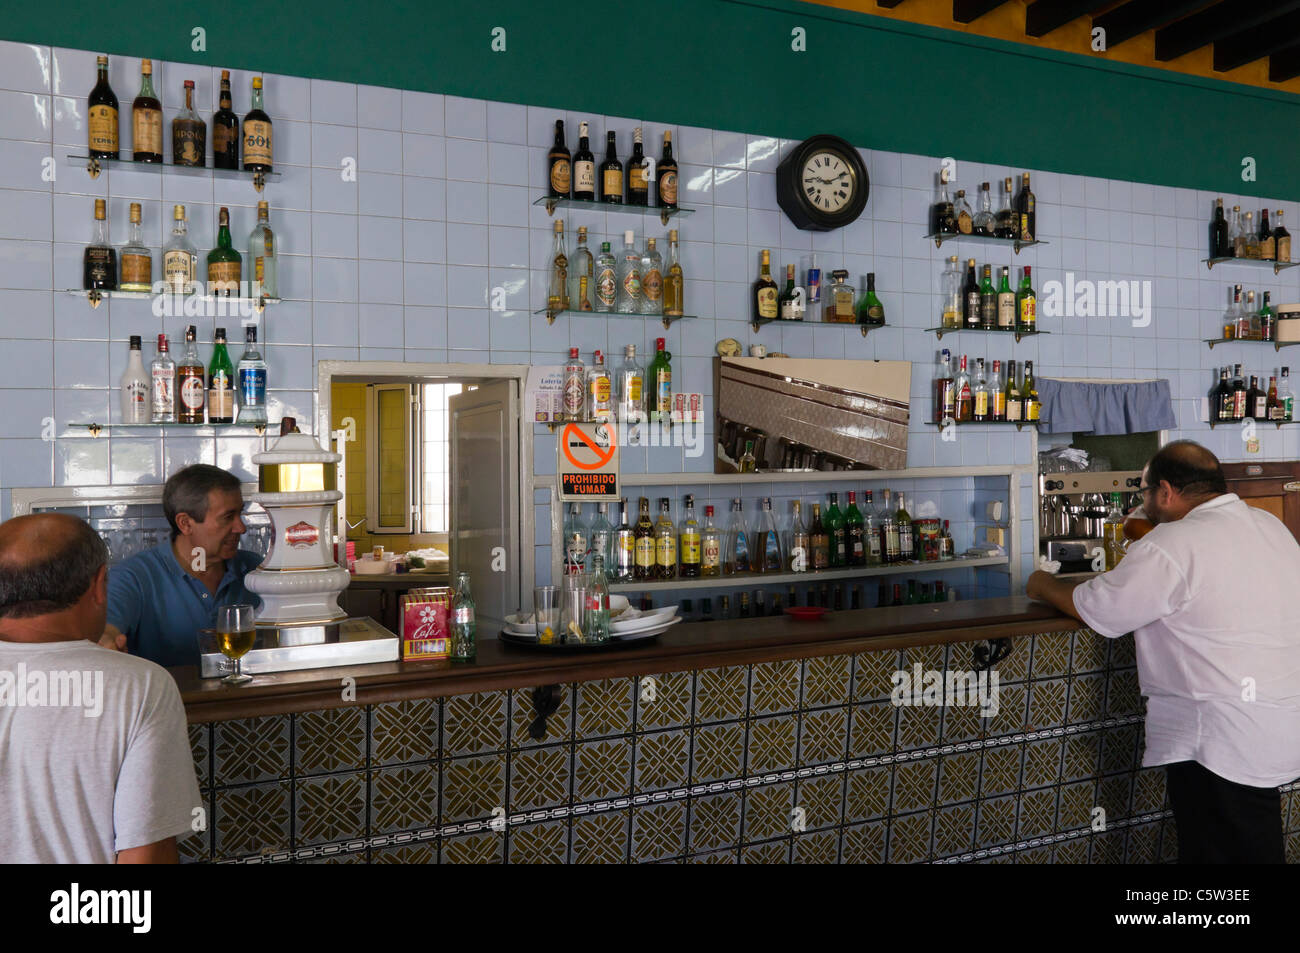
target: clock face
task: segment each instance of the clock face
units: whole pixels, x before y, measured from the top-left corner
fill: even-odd
[[[801,175],[802,190],[808,202],[816,209],[828,214],[835,214],[845,209],[853,198],[857,187],[855,171],[838,152],[826,150],[813,152],[804,163]]]

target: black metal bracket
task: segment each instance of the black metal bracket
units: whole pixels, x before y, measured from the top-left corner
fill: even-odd
[[[537,717],[530,723],[529,734],[532,739],[541,741],[545,736],[547,731],[547,719],[557,711],[563,699],[563,687],[558,684],[535,687],[532,692],[534,710]]]
[[[987,671],[1010,655],[1012,651],[1012,640],[1008,638],[998,638],[976,643],[973,648],[973,653],[976,672]]]

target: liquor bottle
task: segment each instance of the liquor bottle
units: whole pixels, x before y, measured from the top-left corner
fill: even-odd
[[[861,608],[861,587],[858,585],[853,585],[851,589],[851,602],[850,606],[851,610],[857,610]]]
[[[702,574],[702,542],[700,526],[695,514],[693,494],[685,496],[685,513],[679,533],[680,545],[680,575],[684,578],[699,578]]]
[[[738,470],[742,473],[747,473],[756,472],[757,468],[757,464],[754,452],[754,440],[747,440],[745,443],[745,448],[738,462]]]
[[[1259,250],[1259,258],[1266,260],[1276,260],[1276,253],[1275,234],[1269,223],[1269,213],[1267,208],[1261,210],[1260,215],[1258,238]]]
[[[1266,401],[1266,419],[1271,420],[1277,420],[1281,419],[1277,382],[1276,376],[1270,375]]]
[[[733,498],[732,503],[731,523],[728,532],[728,546],[726,555],[725,571],[730,575],[750,573],[752,556],[747,526],[744,517],[741,498]]]
[[[905,505],[904,493],[898,492],[898,507],[894,515],[898,536],[899,561],[911,561],[916,559],[915,539],[913,531],[912,518]]]
[[[190,325],[186,330],[184,338],[185,344],[177,369],[177,402],[178,422],[185,424],[203,424],[205,417],[206,391],[206,372],[199,356],[196,340],[196,326]]]
[[[982,330],[992,330],[997,327],[998,313],[998,298],[991,279],[991,265],[984,264],[979,289],[980,320],[979,325]]]
[[[1267,392],[1260,388],[1258,379],[1255,375],[1251,375],[1247,396],[1247,417],[1257,420],[1266,419],[1267,413]]]
[[[572,174],[570,154],[565,141],[564,120],[556,120],[553,146],[548,154],[548,181],[549,195],[553,197],[568,198],[572,188]]]
[[[262,76],[254,76],[252,82],[251,107],[243,122],[243,167],[245,171],[269,173],[273,170],[273,147],[272,124],[270,117],[264,112]]]
[[[168,341],[165,334],[159,334],[157,341],[157,355],[151,364],[150,373],[150,418],[152,423],[172,423],[176,421],[176,403],[175,394],[176,366],[169,353]]]
[[[1276,326],[1276,316],[1271,306],[1271,292],[1265,291],[1263,295],[1262,303],[1258,313],[1259,335],[1259,340],[1266,341],[1274,341]]]
[[[568,269],[568,259],[564,234],[564,219],[558,219],[554,222],[553,232],[551,270],[547,308],[548,312],[553,315],[569,309]]]
[[[773,320],[779,317],[778,295],[776,282],[772,279],[770,271],[770,250],[764,249],[761,253],[760,275],[753,285],[751,299],[753,303],[754,322]]]
[[[1017,362],[1013,360],[1008,362],[1007,378],[1005,393],[1006,421],[1015,422],[1023,420],[1023,409],[1022,398],[1017,379]]]
[[[1024,380],[1022,388],[1022,398],[1024,409],[1024,421],[1038,421],[1041,407],[1033,373],[1033,361],[1026,361]]]
[[[592,201],[596,200],[596,179],[594,154],[590,151],[589,142],[588,122],[581,122],[579,129],[579,145],[573,156],[573,199]]]
[[[604,557],[596,553],[591,556],[591,573],[588,583],[589,591],[587,596],[588,618],[584,633],[584,642],[591,644],[599,644],[607,642],[610,636],[610,596],[607,583],[607,567]],[[685,604],[689,613],[689,599]]]
[[[1255,290],[1249,290],[1246,295],[1246,300],[1243,313],[1246,331],[1245,338],[1251,340],[1260,340],[1260,321],[1255,302]]]
[[[722,571],[722,552],[723,548],[721,532],[714,522],[714,507],[706,504],[705,511],[705,521],[700,534],[701,555],[700,568],[700,576],[710,578],[721,576]]]
[[[1012,177],[1006,177],[1003,181],[1003,194],[1000,207],[995,219],[994,236],[1001,239],[1014,239],[1016,235],[1017,224],[1018,218],[1013,210]]]
[[[823,522],[828,537],[829,551],[829,568],[841,568],[847,565],[848,553],[847,530],[842,512],[838,509],[838,493],[831,492],[828,496],[828,503]]]
[[[278,298],[277,262],[274,233],[269,225],[269,205],[267,201],[258,201],[258,219],[249,236],[248,245],[249,273],[247,277],[250,295],[255,298]]]
[[[847,544],[847,565],[854,567],[866,566],[867,554],[865,542],[865,520],[856,503],[856,491],[848,491],[848,504],[844,516]]]
[[[268,421],[266,401],[267,377],[267,364],[257,348],[257,328],[252,326],[245,328],[246,346],[237,366],[237,378],[239,397],[237,424],[251,426],[265,426]]]
[[[616,581],[631,581],[634,577],[635,556],[634,551],[634,532],[628,518],[628,498],[621,498],[620,524],[613,530],[612,545],[612,554],[613,560],[610,566],[611,578]]]
[[[590,296],[596,289],[594,260],[587,246],[587,226],[580,226],[578,230],[577,245],[572,255],[566,257],[565,266],[568,286],[565,292],[566,310],[583,311],[593,311]],[[583,276],[587,278],[584,294]],[[548,294],[548,310],[551,296]],[[557,227],[563,223],[557,222]],[[553,247],[553,257],[556,251]]]
[[[615,556],[612,549],[614,531],[608,519],[608,503],[600,502],[596,506],[597,511],[589,530],[589,543],[591,571],[595,572],[597,559],[601,564],[601,574],[607,578],[615,565]]]
[[[642,255],[641,268],[642,313],[656,315],[663,314],[663,283],[662,260],[656,246],[656,239],[647,237],[646,248]]]
[[[587,555],[590,550],[590,538],[588,528],[582,517],[580,502],[571,502],[569,506],[564,528],[563,575],[568,576],[575,575],[585,571]]]
[[[133,157],[136,162],[159,163],[163,162],[162,125],[162,105],[155,92],[152,81],[152,61],[146,58],[141,60],[141,88],[132,106]]]
[[[991,203],[991,196],[989,190],[990,182],[982,182],[979,198],[979,208],[973,219],[973,234],[981,236],[992,236],[994,229],[994,215]]]
[[[603,351],[597,350],[594,353],[594,364],[586,376],[585,390],[586,402],[585,419],[602,422],[609,422],[612,418],[611,383],[609,374],[605,366]]]
[[[96,199],[94,203],[94,226],[90,243],[83,251],[83,286],[85,290],[117,290],[118,274],[117,252],[110,243],[108,225],[106,219],[106,204],[104,199]]]
[[[562,418],[567,421],[581,421],[586,408],[586,369],[577,347],[570,347],[569,357],[564,367],[562,390]]]
[[[1235,364],[1232,382],[1233,392],[1232,420],[1239,421],[1244,419],[1246,415],[1248,390],[1245,379],[1242,373],[1242,364]]]
[[[740,594],[740,601],[739,618],[745,619],[751,617],[749,592],[744,592]]]
[[[1215,208],[1209,231],[1209,259],[1231,257],[1231,248],[1228,223],[1223,210],[1223,201],[1221,197],[1216,199]]]
[[[948,520],[944,520],[943,522],[939,540],[940,545],[939,548],[940,560],[947,561],[955,558],[955,546],[950,530],[950,524]],[[943,601],[938,596],[942,583],[936,583],[936,601]]]
[[[617,158],[616,139],[616,133],[612,131],[607,131],[607,149],[605,161],[601,164],[601,201],[611,204],[623,204],[623,165]]]
[[[970,422],[973,418],[974,401],[970,378],[967,368],[967,355],[962,355],[960,359],[959,370],[954,382],[954,389],[956,404],[956,412],[955,421],[959,423]]]
[[[120,381],[122,424],[145,424],[150,422],[150,379],[146,376],[142,361],[142,341],[140,335],[131,335],[129,342],[128,364]]]
[[[995,421],[1007,421],[1007,397],[1001,375],[1001,360],[994,360],[992,374],[989,384],[991,407],[991,419]]]
[[[633,149],[627,164],[627,204],[631,206],[648,206],[649,186],[647,175],[648,163],[644,155],[641,127],[635,127]]]
[[[233,424],[235,414],[234,409],[234,368],[227,351],[225,328],[218,327],[215,332],[213,357],[209,366],[208,379],[208,424]]]
[[[163,277],[170,292],[177,294],[188,293],[196,280],[197,255],[192,245],[188,242],[185,206],[178,204],[173,209],[174,220],[171,235],[163,251]]]
[[[1125,541],[1123,530],[1124,518],[1121,508],[1121,494],[1112,492],[1109,496],[1109,509],[1103,523],[1103,543],[1106,571],[1113,570],[1123,558]]]
[[[229,221],[229,210],[221,206],[219,214],[219,227],[217,245],[207,255],[207,277],[210,295],[230,297],[238,295],[242,268],[242,259],[238,252],[233,249]]]
[[[776,524],[770,497],[766,497],[762,500],[761,531],[756,569],[761,573],[774,573],[781,572],[785,565],[782,550],[780,533]]]
[[[885,315],[883,306],[875,292],[875,273],[868,273],[865,278],[865,288],[857,310],[857,323],[864,326],[875,327],[883,326],[885,322]]]
[[[1243,329],[1242,321],[1243,319],[1241,297],[1241,284],[1236,284],[1233,288],[1232,299],[1225,317],[1225,326],[1231,326],[1233,337],[1241,337]]]
[[[193,107],[193,97],[195,85],[191,79],[183,82],[185,107],[172,119],[173,161],[175,165],[198,167],[206,167],[206,125]]]
[[[624,233],[624,246],[619,265],[618,283],[616,309],[620,313],[639,313],[643,305],[641,265],[642,257],[634,245],[634,232],[627,229]]]
[[[625,345],[625,357],[615,379],[615,395],[618,420],[630,424],[645,420],[644,399],[643,395],[644,383],[644,370],[636,360],[636,345]]]
[[[1245,237],[1243,233],[1240,212],[1240,206],[1234,205],[1229,223],[1229,237],[1232,247],[1232,257],[1245,257]]]
[[[880,511],[879,528],[881,543],[882,563],[887,564],[895,564],[900,561],[900,543],[899,530],[895,517],[895,512],[891,503],[891,491],[886,488],[882,494],[883,503]]]
[[[1032,286],[1031,272],[1033,267],[1026,264],[1023,268],[1022,278],[1016,294],[1016,331],[1023,333],[1036,331],[1036,296]]]
[[[877,566],[882,564],[883,558],[879,528],[879,514],[873,502],[873,491],[867,489],[864,494],[864,507],[863,512],[865,524],[864,529],[868,566]]]
[[[1291,253],[1290,236],[1283,224],[1283,210],[1278,208],[1275,212],[1274,244],[1275,252],[1275,261],[1280,262],[1291,262]]]
[[[729,597],[724,595],[720,597],[718,620],[726,620],[730,618],[730,606]]]
[[[232,108],[232,101],[229,70],[223,69],[220,82],[219,107],[213,116],[212,124],[213,146],[213,167],[219,169],[239,169],[240,149],[239,118]]]
[[[678,205],[678,167],[672,153],[672,131],[664,131],[663,136],[663,145],[661,158],[656,168],[656,181],[657,203],[660,208],[676,209]]]
[[[822,519],[820,503],[812,503],[813,517],[810,532],[810,545],[813,571],[820,571],[830,568],[830,539],[829,534]]]
[[[934,601],[931,587],[929,583],[922,583],[920,587],[920,592],[918,602],[921,604],[929,604]]]
[[[1209,418],[1215,422],[1222,422],[1231,419],[1231,391],[1228,380],[1228,370],[1225,366],[1219,369],[1218,383],[1212,387],[1209,396]]]
[[[1253,212],[1245,212],[1243,224],[1242,222],[1241,241],[1242,252],[1238,257],[1250,259],[1259,259],[1259,249],[1258,234],[1255,228]]]
[[[649,499],[642,496],[639,500],[639,516],[633,532],[634,548],[634,576],[637,581],[653,578],[655,570],[655,554],[654,527],[649,514]]]
[[[152,288],[152,257],[150,249],[144,245],[142,237],[141,216],[141,204],[132,202],[130,206],[130,224],[129,237],[120,254],[121,272],[118,287],[120,291],[141,292],[149,292]]]
[[[963,313],[962,327],[971,328],[980,328],[980,289],[976,279],[975,258],[970,258],[967,263],[966,277],[962,289]]]
[[[667,316],[681,316],[684,311],[684,276],[680,261],[680,253],[678,241],[678,231],[674,229],[669,231],[669,266],[664,276],[663,291],[663,313]]]
[[[945,329],[962,327],[962,277],[957,256],[953,255],[948,258],[948,263],[941,277],[941,326]]]
[[[457,575],[455,589],[452,596],[448,621],[448,627],[450,639],[449,654],[450,661],[457,662],[473,661],[476,656],[476,606],[471,594],[470,573],[461,570]]]
[[[976,365],[975,382],[973,390],[973,399],[972,420],[976,422],[982,422],[989,419],[990,411],[990,392],[985,375],[984,358],[976,358]]]
[[[1016,297],[1009,284],[1009,266],[1002,266],[999,285],[997,292],[997,328],[1002,331],[1015,331],[1016,317]]]
[[[941,350],[934,380],[934,402],[932,417],[933,423],[940,423],[949,419],[955,419],[956,407],[955,380],[952,375],[950,351],[946,348]]]
[[[973,231],[973,216],[971,208],[966,198],[965,190],[957,190],[954,205],[958,233],[969,236]]]
[[[803,521],[801,503],[798,499],[793,504],[793,512],[790,539],[789,571],[793,573],[803,573],[810,571],[810,538],[808,530]]]
[[[1023,242],[1036,242],[1036,202],[1034,194],[1030,187],[1030,173],[1024,172],[1022,176],[1022,185],[1015,202],[1015,210],[1017,215],[1018,227],[1017,239]]]
[[[948,172],[946,167],[941,167],[939,178],[939,190],[937,199],[933,204],[930,211],[930,235],[949,235],[957,233],[956,212],[948,190]]]
[[[119,104],[109,82],[108,73],[108,57],[100,54],[97,58],[97,80],[88,97],[87,104],[87,120],[89,156],[94,159],[119,159]]]
[[[665,338],[656,338],[656,353],[647,372],[649,391],[647,395],[647,407],[648,419],[653,422],[670,422],[672,409],[672,386],[671,353],[665,351]]]
[[[674,579],[677,574],[678,540],[671,516],[671,500],[667,498],[660,498],[660,515],[655,527],[656,579]]]
[[[1281,368],[1281,378],[1279,383],[1278,400],[1281,410],[1281,419],[1287,421],[1293,420],[1293,405],[1294,399],[1289,380],[1289,368],[1285,366]]]
[[[783,320],[802,321],[805,313],[802,289],[798,288],[795,283],[795,264],[786,264],[786,284],[777,301],[779,319]]]
[[[612,252],[610,242],[606,241],[601,244],[600,253],[595,262],[594,297],[593,307],[596,312],[606,313],[613,312],[619,296],[618,261]]]

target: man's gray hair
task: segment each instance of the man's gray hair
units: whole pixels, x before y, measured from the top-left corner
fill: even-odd
[[[214,466],[203,464],[196,464],[184,468],[171,476],[166,482],[163,493],[163,510],[171,528],[171,537],[174,541],[180,534],[176,518],[182,513],[186,513],[194,520],[201,523],[206,519],[210,492],[214,490],[240,492],[241,482],[229,472]]]
[[[57,537],[31,559],[21,554],[0,552],[0,618],[28,618],[63,611],[75,605],[90,588],[96,576],[108,559],[107,547],[99,534],[84,521],[78,519],[65,537]]]

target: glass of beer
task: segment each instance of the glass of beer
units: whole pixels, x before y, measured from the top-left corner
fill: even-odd
[[[216,640],[221,653],[233,661],[233,672],[222,679],[222,684],[237,685],[251,681],[251,676],[242,673],[240,660],[253,647],[256,637],[254,621],[254,606],[245,604],[218,606],[216,629]]]

